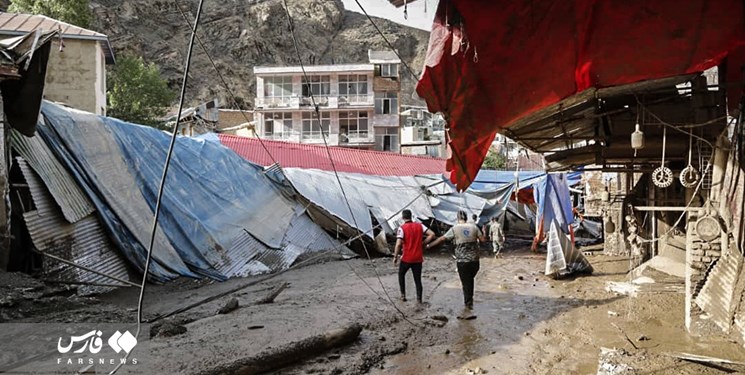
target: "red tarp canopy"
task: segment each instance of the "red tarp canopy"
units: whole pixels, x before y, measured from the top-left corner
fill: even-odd
[[[742,0],[542,0],[440,0],[431,34],[424,72],[417,86],[417,93],[426,100],[430,111],[443,113],[448,121],[451,156],[447,164],[453,182],[461,189],[467,188],[474,178],[497,131],[531,113],[591,87],[606,87],[702,71],[717,65],[745,41],[743,6]],[[731,71],[741,72],[742,60],[732,61],[737,53],[728,63]]]

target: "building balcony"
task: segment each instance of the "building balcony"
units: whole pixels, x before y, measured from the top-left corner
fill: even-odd
[[[351,145],[374,144],[375,140],[374,133],[366,131],[353,131],[355,132],[339,133],[339,145]]]
[[[297,97],[257,97],[255,100],[255,105],[257,109],[300,109],[301,98]]]
[[[261,138],[267,140],[275,140],[293,142],[299,142],[301,137],[300,133],[295,131],[290,132],[276,133],[264,133]]]
[[[334,99],[333,102],[335,103],[337,102],[336,97],[314,95],[312,98],[308,96],[304,96],[300,98],[300,105],[305,107],[308,106],[312,106],[315,100],[315,104],[321,107],[332,108],[336,108],[331,106],[332,99]]]
[[[294,110],[313,106],[313,99],[317,105],[322,108],[334,109],[341,108],[367,108],[374,107],[374,96],[371,92],[370,94],[349,95],[335,96],[314,96],[312,100],[309,96],[295,97],[257,97],[255,100],[255,107],[260,110]]]
[[[338,97],[338,105],[340,108],[345,107],[374,107],[374,96],[373,92],[368,94],[342,95]]]
[[[372,125],[376,127],[399,127],[400,119],[399,114],[377,114],[377,113],[372,116]]]
[[[305,131],[300,133],[300,138],[302,143],[323,144],[324,142],[322,133],[319,131]],[[326,142],[331,146],[331,135],[326,131]]]

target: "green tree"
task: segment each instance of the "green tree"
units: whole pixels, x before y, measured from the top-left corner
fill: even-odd
[[[507,160],[506,157],[492,150],[489,150],[482,164],[482,169],[496,170],[505,168],[507,164]]]
[[[107,79],[108,91],[107,95],[108,103],[107,115],[121,119],[129,122],[157,127],[162,127],[161,119],[166,113],[176,95],[168,86],[166,81],[160,75],[158,67],[152,63],[146,64],[141,57],[127,56],[118,57],[116,66],[108,72]]]
[[[89,4],[89,0],[12,0],[7,12],[44,15],[52,18],[84,28],[88,28],[92,20],[92,16]]]

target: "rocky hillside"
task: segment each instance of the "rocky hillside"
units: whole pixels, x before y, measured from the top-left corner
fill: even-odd
[[[288,29],[286,15],[281,0],[223,0],[205,2],[198,34],[243,108],[252,108],[256,90],[252,67],[258,65],[297,65],[298,61]],[[173,0],[91,0],[95,20],[92,28],[108,35],[117,54],[132,53],[156,63],[173,88],[180,88],[190,29]],[[386,44],[365,16],[345,10],[340,0],[289,0],[288,4],[294,20],[303,63],[325,64],[367,62],[367,49],[387,49]],[[194,50],[186,102],[193,103],[218,97],[223,107],[232,107],[231,101],[203,50],[197,45]],[[428,32],[402,26],[383,19],[375,19],[377,24],[418,75],[421,69],[428,40]],[[404,88],[403,103],[418,102],[411,96],[415,80],[402,70]],[[191,22],[196,15],[198,0],[178,0],[178,4]]]

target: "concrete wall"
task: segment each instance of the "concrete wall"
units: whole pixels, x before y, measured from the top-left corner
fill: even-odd
[[[45,99],[61,102],[71,107],[98,114],[105,115],[106,109],[106,90],[105,69],[103,52],[97,41],[65,39],[63,52],[59,52],[59,41],[55,41],[50,54],[46,79],[44,94]]]

